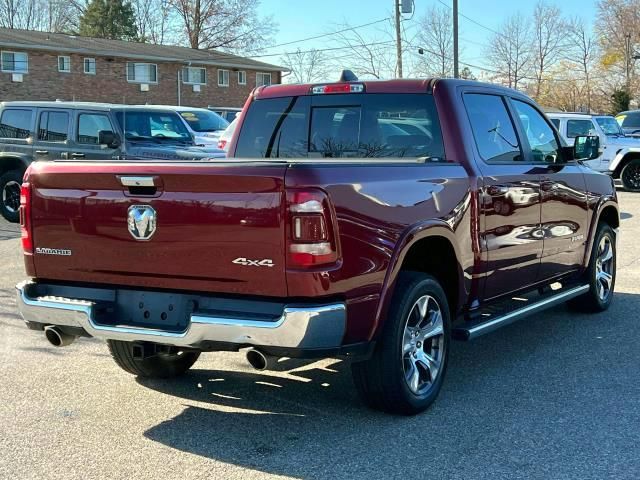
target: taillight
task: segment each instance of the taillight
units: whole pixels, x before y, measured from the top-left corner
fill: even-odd
[[[33,253],[33,244],[31,220],[31,186],[29,182],[24,182],[21,187],[20,192],[20,210],[19,208],[22,246],[25,253]]]
[[[227,140],[222,140],[221,138],[218,142],[218,148],[222,150],[224,150],[227,143]]]
[[[287,190],[288,227],[287,240],[288,266],[294,267],[310,267],[335,263],[338,259],[337,240],[332,219],[333,218],[328,199],[325,193],[319,190]]]

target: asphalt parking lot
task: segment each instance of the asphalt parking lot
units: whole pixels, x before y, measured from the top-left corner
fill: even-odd
[[[0,220],[0,479],[186,478],[409,478],[636,479],[640,477],[640,338],[638,315],[640,308],[640,195],[621,192],[622,234],[618,255],[617,293],[610,311],[597,315],[572,314],[562,306],[468,344],[454,343],[447,381],[438,400],[427,413],[411,418],[389,416],[368,410],[358,402],[347,364],[332,359],[313,363],[282,362],[278,371],[259,373],[248,368],[240,354],[205,354],[185,378],[175,381],[142,381],[126,374],[113,363],[103,342],[83,339],[64,349],[52,348],[39,333],[26,330],[16,311],[13,286],[24,277],[17,228]]]

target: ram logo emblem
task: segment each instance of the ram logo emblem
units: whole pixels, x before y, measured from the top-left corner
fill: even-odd
[[[144,241],[149,240],[154,234],[156,230],[157,220],[157,215],[155,210],[151,206],[145,205],[135,205],[128,208],[128,229],[133,238],[137,240]]]

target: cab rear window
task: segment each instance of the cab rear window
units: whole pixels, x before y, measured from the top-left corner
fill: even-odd
[[[235,156],[241,158],[421,158],[436,162],[444,161],[444,151],[441,131],[432,95],[425,94],[356,94],[352,95],[339,95],[321,98],[308,96],[275,98],[254,101],[249,108],[239,134]]]

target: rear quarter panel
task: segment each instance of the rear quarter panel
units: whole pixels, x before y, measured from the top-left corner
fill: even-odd
[[[470,276],[473,266],[471,199],[468,175],[462,166],[450,163],[426,164],[395,162],[378,163],[365,161],[357,165],[346,165],[342,163],[305,165],[296,163],[290,167],[285,178],[286,188],[321,188],[327,193],[335,209],[339,234],[340,262],[332,268],[312,271],[286,270],[289,297],[345,297],[349,305],[349,320],[345,343],[372,338],[383,315],[384,293],[390,292],[398,271],[396,267],[413,241],[431,234],[447,236],[457,251],[461,279]]]

